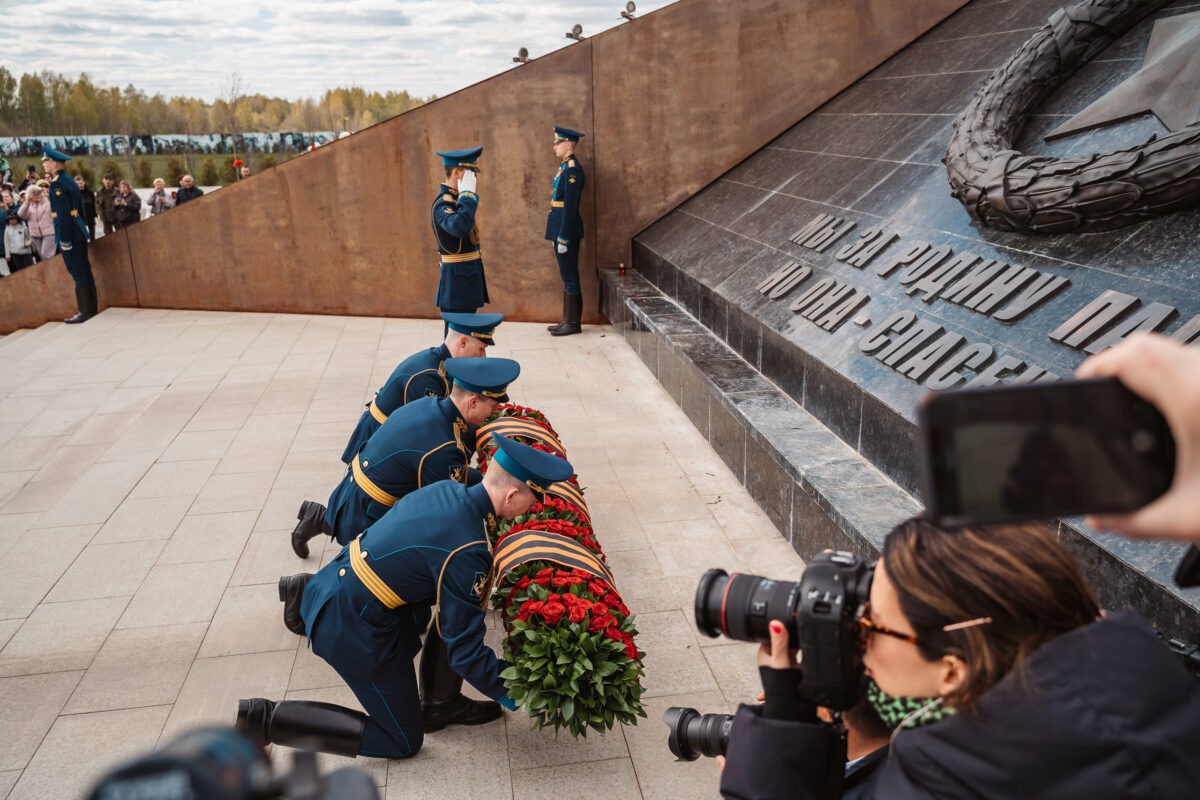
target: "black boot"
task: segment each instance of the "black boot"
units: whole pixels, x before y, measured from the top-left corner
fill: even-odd
[[[95,287],[76,287],[75,291],[78,313],[64,320],[65,324],[76,324],[81,323],[95,316],[97,309],[97,297]]]
[[[330,532],[324,521],[324,517],[326,510],[324,506],[314,501],[303,501],[297,516],[298,522],[293,531],[291,537],[292,549],[301,558],[307,558],[309,554],[308,540],[322,533],[329,534]]]
[[[359,749],[367,717],[361,712],[327,703],[312,701],[271,701],[263,698],[239,699],[235,728],[246,733],[262,746],[271,743],[345,756],[355,757]]]
[[[422,702],[422,718],[424,731],[428,733],[442,729],[451,724],[476,725],[487,723],[500,718],[503,712],[498,703],[491,701],[478,701],[468,698],[461,693],[463,679],[450,667],[445,644],[438,633],[435,624],[431,624],[423,647],[419,673]]]
[[[547,326],[547,330],[553,334],[556,331],[566,325],[567,319],[570,295],[567,295],[564,291],[563,300],[563,304],[562,319],[556,324]]]
[[[565,320],[562,325],[550,331],[552,336],[561,336],[581,333],[582,299],[582,294],[564,294]]]
[[[281,577],[278,584],[280,601],[284,603],[283,616],[285,628],[299,636],[306,636],[305,624],[301,616],[301,607],[304,589],[308,581],[314,576],[310,572],[288,576]]]

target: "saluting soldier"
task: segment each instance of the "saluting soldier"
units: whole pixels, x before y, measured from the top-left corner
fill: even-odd
[[[49,190],[49,201],[56,242],[62,254],[67,269],[74,281],[77,313],[63,321],[68,324],[82,323],[96,315],[98,302],[95,283],[88,255],[89,235],[83,213],[82,198],[78,186],[63,170],[66,161],[71,157],[51,147],[43,147],[43,170],[53,175]]]
[[[342,461],[348,464],[392,412],[413,400],[426,396],[447,397],[450,389],[443,365],[448,358],[486,357],[486,347],[494,345],[494,332],[503,319],[503,314],[458,314],[442,313],[442,317],[448,327],[444,342],[439,346],[422,350],[407,358],[398,365],[364,411],[342,455]]]
[[[553,148],[559,163],[554,179],[545,238],[552,241],[560,275],[563,283],[563,317],[560,323],[547,327],[554,337],[581,333],[582,295],[578,262],[580,245],[584,232],[580,206],[585,180],[584,170],[575,154],[575,147],[584,134],[560,126],[555,126]]]
[[[440,262],[440,273],[435,305],[445,312],[474,312],[489,301],[480,249],[480,239],[475,220],[479,199],[476,192],[478,164],[483,148],[436,152],[442,158],[446,177],[432,206],[431,221]]]
[[[427,397],[411,402],[392,414],[352,460],[350,470],[330,495],[328,509],[313,501],[303,502],[291,538],[293,550],[302,558],[309,556],[308,540],[323,532],[346,544],[381,517],[403,496],[433,482],[451,479],[461,483],[478,482],[470,479],[467,467],[472,449],[463,441],[470,428],[479,427],[501,402],[508,402],[507,387],[520,374],[520,365],[511,359],[453,358],[444,362],[445,371],[453,384],[448,398]],[[283,600],[289,588],[280,583],[280,595]]]
[[[516,710],[499,675],[507,666],[483,643],[492,558],[488,537],[498,518],[512,518],[525,512],[552,483],[569,478],[574,471],[567,460],[497,435],[498,449],[481,483],[470,487],[447,480],[411,493],[307,582],[299,607],[312,649],[341,675],[368,713],[312,701],[272,701],[261,698],[239,700],[237,727],[264,742],[299,745],[342,755],[405,758],[418,753],[425,733],[453,724],[481,724],[501,717],[501,707]],[[420,695],[412,660],[421,647],[420,636],[433,614],[422,658]],[[460,693],[463,677],[494,702],[470,700]]]

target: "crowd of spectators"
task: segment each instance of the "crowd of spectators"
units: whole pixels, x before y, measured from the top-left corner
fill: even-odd
[[[0,157],[0,221],[4,226],[4,260],[0,265],[0,276],[6,276],[54,256],[57,250],[48,198],[49,177],[38,173],[37,166],[29,165],[22,179],[15,183],[8,162]],[[98,235],[106,235],[139,222],[146,216],[159,215],[181,204],[202,196],[205,192],[196,185],[192,175],[182,175],[178,188],[168,191],[164,179],[155,179],[153,191],[145,202],[126,180],[116,181],[113,175],[105,174],[100,189],[93,191],[81,175],[74,178],[81,191],[84,219],[92,240]],[[244,177],[248,177],[249,169],[244,168]]]

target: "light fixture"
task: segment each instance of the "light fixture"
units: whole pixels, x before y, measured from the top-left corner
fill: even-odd
[[[579,24],[575,24],[570,32],[565,34],[566,38],[568,38],[580,41],[584,38],[582,34],[583,26]]]
[[[621,12],[621,18],[628,20],[632,20],[635,18],[636,4],[631,0],[625,4],[625,10]]]
[[[529,59],[529,52],[527,48],[521,47],[518,51],[517,56],[513,58],[513,63],[526,63]]]

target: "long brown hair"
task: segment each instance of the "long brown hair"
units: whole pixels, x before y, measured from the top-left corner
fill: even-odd
[[[1099,613],[1099,605],[1074,560],[1045,527],[1031,524],[981,527],[946,530],[916,517],[897,526],[885,540],[882,560],[898,595],[901,609],[916,633],[921,654],[932,661],[947,655],[959,656],[969,667],[969,674],[961,689],[944,699],[948,706],[966,708],[1045,643],[1058,636],[1094,621]],[[944,626],[990,616],[992,622],[946,632]]]

